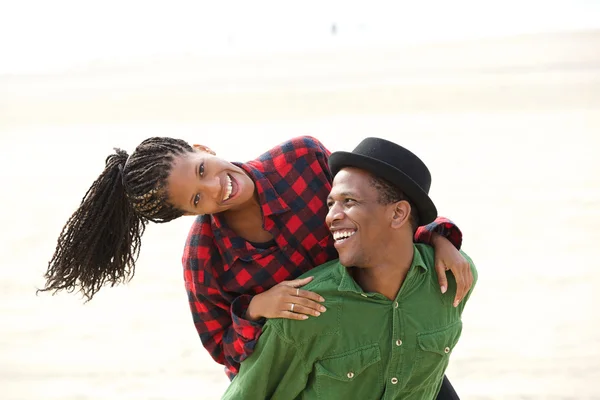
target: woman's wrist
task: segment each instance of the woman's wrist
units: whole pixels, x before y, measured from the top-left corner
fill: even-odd
[[[442,241],[446,238],[445,237],[435,232],[434,231],[431,235],[431,244],[433,247],[437,247],[440,243]]]
[[[247,308],[245,316],[246,320],[253,321],[258,321],[262,317],[256,310],[256,301],[260,294],[253,296]]]

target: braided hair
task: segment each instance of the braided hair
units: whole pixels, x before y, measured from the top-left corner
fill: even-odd
[[[148,222],[165,223],[182,216],[183,212],[168,202],[167,181],[175,156],[194,151],[186,141],[164,137],[153,137],[143,141],[129,157],[125,151],[118,149],[106,158],[104,170],[85,194],[78,208],[68,220],[59,235],[56,249],[45,274],[46,286],[38,291],[54,291],[65,290],[72,293],[77,288],[88,301],[107,283],[111,286],[129,281],[135,274],[135,262],[139,254],[142,235]]]

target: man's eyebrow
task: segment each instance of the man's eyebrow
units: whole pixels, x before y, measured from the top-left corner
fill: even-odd
[[[349,197],[357,197],[357,194],[353,192],[349,191],[347,191],[343,192],[335,193],[336,196]],[[332,198],[331,193],[330,193],[327,198],[328,200]]]

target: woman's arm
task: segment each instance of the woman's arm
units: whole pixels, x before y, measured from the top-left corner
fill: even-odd
[[[414,241],[428,244],[434,247],[435,251],[435,267],[438,275],[438,279],[442,293],[445,293],[448,287],[446,275],[446,271],[451,271],[455,277],[457,284],[457,289],[453,305],[456,307],[469,291],[473,283],[473,277],[469,263],[459,251],[462,241],[462,234],[459,228],[449,219],[442,217],[438,217],[435,221],[425,226],[421,226],[416,230]]]
[[[186,288],[195,327],[204,346],[215,361],[226,366],[229,377],[233,378],[239,369],[239,364],[251,354],[262,331],[264,320],[252,321],[245,319],[245,311],[253,296],[246,295],[238,297],[231,302],[223,293],[221,289],[214,284],[207,285],[196,281],[186,281]],[[213,277],[203,282],[216,282]]]

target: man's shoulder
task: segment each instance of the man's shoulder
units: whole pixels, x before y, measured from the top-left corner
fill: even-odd
[[[325,300],[324,305],[328,310],[317,317],[308,316],[309,318],[301,321],[288,319],[269,319],[264,327],[269,327],[276,331],[281,338],[295,343],[308,342],[320,336],[336,334],[340,332],[339,321],[339,314],[341,310],[342,297],[338,289],[341,279],[340,266],[338,260],[333,260],[314,268],[300,277],[300,278],[312,276],[313,280],[300,289],[314,292],[322,296]]]
[[[313,280],[301,288],[308,290],[313,290],[319,287],[328,286],[335,283],[337,280],[338,284],[341,277],[339,266],[339,259],[334,259],[318,266],[301,275],[298,279],[313,277]]]
[[[439,281],[435,265],[435,252],[433,247],[425,244],[417,243],[415,246],[415,251],[418,252],[423,262],[427,268],[428,279],[431,285],[438,289]],[[456,286],[457,286],[454,274],[450,271],[446,271],[446,276],[448,283],[448,288],[446,294],[439,294],[443,304],[452,304],[456,291]],[[469,264],[473,277],[473,282],[471,287],[471,291],[477,282],[478,276],[474,261],[464,251],[460,250],[460,254],[466,259]],[[468,299],[468,295],[461,303],[463,307]]]
[[[435,251],[433,247],[427,244],[419,243],[414,243],[415,249],[419,254],[427,267],[435,268]],[[470,265],[472,270],[474,270],[475,266],[473,261],[468,254],[463,251],[464,250],[459,250],[460,254],[465,258]]]
[[[473,280],[472,287],[474,287],[477,282],[478,278],[478,274],[477,269],[472,259],[468,254],[461,250],[460,251],[461,255],[466,259],[470,266],[471,271],[473,276]]]

